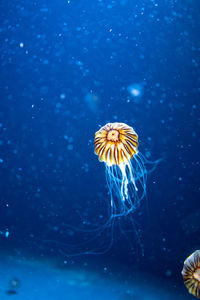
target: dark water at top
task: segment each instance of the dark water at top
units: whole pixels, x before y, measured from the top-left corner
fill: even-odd
[[[134,226],[125,219],[120,221],[125,231],[121,230],[117,224],[113,230],[113,244],[111,249],[101,257],[95,258],[126,266],[131,273],[133,266],[164,277],[172,274],[174,282],[180,280],[180,273],[184,259],[200,246],[200,209],[199,205],[200,185],[200,162],[199,158],[200,136],[199,90],[200,86],[200,45],[199,40],[200,32],[199,1],[137,1],[129,0],[109,1],[104,0],[18,1],[1,1],[0,8],[1,19],[0,34],[1,95],[0,106],[0,153],[1,191],[0,212],[1,250],[26,251],[40,255],[51,255],[65,260],[64,252],[76,253],[79,242],[83,237],[79,232],[77,237],[67,226],[81,227],[85,223],[87,229],[102,223],[108,215],[109,197],[105,179],[104,166],[93,153],[94,133],[107,122],[125,122],[134,128],[139,137],[139,151],[150,160],[163,159],[153,173],[149,174],[147,182],[147,197],[133,215]],[[69,257],[69,263],[80,259],[88,261],[88,257]],[[96,239],[89,244],[94,247],[99,245],[100,240]],[[100,236],[107,242],[107,234]],[[76,245],[69,249],[68,243]]]

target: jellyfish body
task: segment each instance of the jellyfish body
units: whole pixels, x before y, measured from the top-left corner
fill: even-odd
[[[79,226],[75,221],[75,225],[62,223],[62,233],[67,233],[67,242],[55,241],[56,245],[59,245],[59,253],[69,256],[76,256],[86,254],[102,254],[110,250],[114,240],[114,228],[118,228],[126,238],[132,250],[134,246],[126,234],[129,230],[132,238],[132,228],[136,234],[136,238],[140,245],[142,250],[142,246],[134,220],[132,212],[134,212],[140,205],[141,200],[146,196],[146,186],[147,172],[146,165],[151,165],[148,169],[148,173],[152,172],[156,167],[160,159],[155,161],[148,161],[138,150],[138,136],[134,129],[124,123],[115,123],[108,123],[95,133],[94,146],[94,152],[98,156],[99,160],[105,164],[106,180],[110,197],[110,202],[105,199],[106,205],[99,217],[93,224],[86,219],[88,215],[87,211],[82,214],[82,212],[77,212],[81,222]],[[45,240],[45,244],[51,245],[55,242],[51,240]],[[126,217],[125,226],[122,224],[123,217]]]
[[[200,299],[200,250],[197,250],[188,257],[184,262],[183,271],[182,269],[182,274],[185,286],[186,286],[189,292],[190,293]]]
[[[134,212],[139,205],[141,200],[146,196],[146,181],[147,171],[145,166],[147,162],[153,166],[150,171],[153,171],[158,161],[154,162],[147,161],[138,150],[138,136],[133,128],[123,123],[119,123],[108,123],[95,133],[94,146],[94,151],[97,156],[98,154],[99,161],[104,162],[105,165],[106,179],[110,197],[110,202],[106,200],[106,208],[95,226],[88,227],[85,222],[79,227],[67,226],[73,233],[76,237],[75,240],[83,241],[75,245],[75,251],[72,244],[67,245],[68,250],[73,249],[73,256],[85,254],[102,254],[110,250],[114,240],[114,228],[117,226],[121,233],[126,236],[126,230],[121,222],[123,218],[129,215],[129,218],[126,218],[126,224],[131,225],[137,236],[137,240],[140,241],[132,216],[131,212]],[[127,239],[132,248],[131,240]],[[114,222],[118,220],[120,222]],[[69,256],[71,256],[71,250]]]
[[[99,158],[99,160],[105,163],[106,171],[106,178],[111,200],[111,218],[127,215],[138,207],[141,200],[146,195],[146,170],[143,156],[138,153],[138,136],[133,128],[123,123],[108,123],[96,132],[94,141],[95,151]]]

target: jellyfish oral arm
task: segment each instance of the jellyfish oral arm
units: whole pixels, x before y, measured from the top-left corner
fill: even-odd
[[[131,167],[129,162],[125,163],[118,164],[121,171],[122,175],[121,192],[122,197],[123,201],[128,200],[129,196],[128,195],[128,187],[129,181],[128,177],[130,177],[130,181],[134,186],[135,190],[138,191],[134,178]],[[128,172],[129,174],[127,176],[126,169],[127,168],[128,168]]]
[[[127,164],[129,171],[130,176],[130,180],[133,184],[135,188],[136,191],[138,191],[138,189],[136,185],[135,180],[133,175],[131,166],[129,162]]]
[[[122,177],[121,190],[122,200],[125,201],[125,199],[128,199],[128,179],[126,175],[126,164],[123,163],[119,165],[119,167],[122,173]]]

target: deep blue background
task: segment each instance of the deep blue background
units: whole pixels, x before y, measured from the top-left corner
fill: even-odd
[[[137,263],[137,267],[164,276],[167,270],[171,270],[173,278],[179,278],[184,259],[200,246],[200,210],[199,206],[200,172],[200,129],[199,97],[200,77],[199,67],[200,35],[199,1],[135,1],[131,0],[107,1],[102,0],[66,1],[8,1],[2,0],[0,6],[1,21],[0,34],[1,79],[0,122],[0,170],[1,174],[0,231],[4,232],[7,228],[10,234],[8,238],[1,234],[1,249],[23,250],[32,251],[42,256],[51,253],[57,257],[63,257],[60,251],[77,251],[57,243],[45,244],[46,239],[64,243],[79,243],[79,237],[72,240],[65,224],[80,227],[83,221],[90,226],[101,224],[106,217],[106,202],[109,203],[104,172],[104,166],[93,153],[94,132],[107,122],[124,122],[134,127],[139,136],[140,151],[152,160],[163,158],[154,173],[149,175],[147,185],[148,199],[143,201],[140,208],[133,216],[136,228],[127,233],[128,241],[115,227],[113,248],[101,258],[114,263],[129,266],[130,271]],[[132,84],[139,84],[143,94],[138,98],[132,96],[127,89]],[[130,225],[124,220],[126,229],[130,229]]]

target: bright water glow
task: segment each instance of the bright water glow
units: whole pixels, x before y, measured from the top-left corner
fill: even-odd
[[[143,86],[141,84],[135,83],[136,84],[132,84],[127,87],[127,91],[129,92],[131,96],[136,97],[141,97],[143,93]]]

